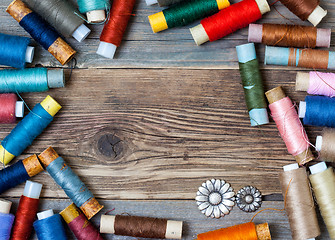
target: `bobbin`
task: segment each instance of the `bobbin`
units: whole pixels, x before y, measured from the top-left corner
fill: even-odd
[[[318,5],[309,16],[307,20],[311,22],[314,26],[317,26],[321,21],[327,14],[327,11],[322,8]]]
[[[202,24],[200,24],[192,28],[190,28],[190,31],[195,42],[198,46],[210,40]],[[266,0],[255,0],[262,15],[270,11],[270,7],[267,2]]]
[[[305,72],[298,72],[296,76],[296,81],[295,90],[298,91],[307,91],[309,87],[310,78],[310,74]]]
[[[50,210],[47,210],[37,213],[38,220],[40,220],[48,218],[54,215],[53,209],[48,209]]]
[[[286,97],[286,96],[281,86],[274,88],[266,92],[265,94],[269,102],[269,104],[271,104],[282,99]],[[296,161],[300,164],[302,162],[308,162],[314,160],[314,157],[309,147],[306,150],[302,152],[295,156],[294,156]]]
[[[106,17],[106,15],[105,10],[94,10],[92,11],[86,13],[86,14],[88,22],[93,23],[100,23],[104,21],[105,21]]]
[[[163,7],[171,5],[178,3],[182,1],[185,1],[183,0],[170,0],[168,1],[164,0],[166,1],[158,0],[146,0],[147,7],[148,6],[150,6],[155,4],[159,4],[160,7]]]
[[[7,214],[11,213],[10,212],[11,206],[12,206],[12,202],[7,200],[1,199],[0,200],[0,213]]]
[[[169,27],[165,17],[164,12],[165,11],[170,10],[168,9],[165,10],[152,15],[148,16],[149,22],[151,26],[153,32],[155,33],[168,29]],[[230,6],[230,4],[228,0],[216,0],[217,6],[218,7],[217,11],[221,10]],[[177,8],[180,6],[184,6],[182,1],[179,5],[172,6],[174,7],[172,8]],[[186,16],[183,18],[186,18],[187,14]]]
[[[81,214],[80,210],[78,209],[74,203],[71,203],[70,205],[60,212],[60,214],[63,218],[68,225],[71,222]]]
[[[91,30],[84,24],[80,25],[72,34],[72,37],[76,39],[79,42],[81,42],[87,38],[87,37],[91,32]]]
[[[330,162],[335,162],[335,157],[333,144],[333,140],[335,137],[335,129],[333,128],[324,128],[322,132],[322,135],[318,135],[316,138],[316,147],[315,145],[316,150],[320,152],[320,157],[323,161]]]
[[[182,230],[183,222],[181,221],[177,221],[167,220],[165,238],[170,239],[181,239],[182,237]],[[114,234],[115,232],[115,223],[117,216],[109,215],[101,215],[100,228],[100,232],[103,233],[107,233]],[[142,217],[138,217],[136,218],[140,218]]]
[[[23,195],[29,198],[38,199],[39,199],[42,188],[43,185],[39,183],[27,180],[25,186],[23,193]]]
[[[47,50],[63,65],[70,61],[76,52],[60,37],[58,37],[55,41]],[[32,13],[34,12],[26,6],[21,0],[15,0],[7,7],[6,12],[10,14],[16,21],[20,23],[23,18]]]
[[[316,47],[324,47],[328,48],[330,47],[331,37],[331,29],[316,28],[317,35],[316,38]],[[262,43],[263,28],[263,24],[249,24],[248,35],[248,41],[251,42],[258,43]],[[274,25],[282,25],[280,24],[271,24]],[[302,29],[305,26],[301,26]]]
[[[89,220],[103,208],[103,206],[99,204],[95,197],[93,197],[82,205],[83,206],[78,206],[82,212],[86,215]],[[59,156],[55,150],[51,147],[50,147],[45,150],[39,155],[38,156],[39,160],[41,161],[45,168],[47,168],[55,159],[59,158]]]

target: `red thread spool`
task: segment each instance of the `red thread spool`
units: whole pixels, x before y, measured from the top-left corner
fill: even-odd
[[[36,183],[31,181],[27,181],[25,187],[23,195],[21,196],[19,204],[15,218],[15,221],[13,227],[11,240],[26,240],[30,237],[33,227],[33,223],[36,217],[38,211],[39,201],[39,197],[42,186],[42,184]]]
[[[109,14],[109,20],[105,25],[101,34],[100,39],[101,42],[97,51],[98,54],[108,58],[113,58],[117,47],[120,46],[121,42],[127,26],[135,4],[136,0],[114,0],[111,10]]]
[[[23,111],[24,107],[23,102],[19,101],[17,101],[17,97],[16,94],[9,93],[11,94],[0,94],[0,123],[4,124],[11,123],[15,123],[16,121],[16,117],[23,117]]]
[[[74,203],[73,203],[63,210],[60,214],[68,225],[71,230],[74,234],[78,240],[103,240],[99,232],[80,210],[76,207]]]
[[[263,13],[265,13],[271,10],[266,0],[245,0],[238,3],[232,5],[207,18],[203,19],[200,24],[190,29],[192,35],[197,45],[200,45],[208,41],[213,41],[217,40],[234,32],[237,30],[245,27],[261,18]]]

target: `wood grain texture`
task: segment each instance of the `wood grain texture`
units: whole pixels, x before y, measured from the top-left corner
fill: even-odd
[[[186,27],[170,29],[157,34],[153,34],[147,17],[163,9],[157,6],[147,7],[144,0],[138,0],[134,12],[135,16],[131,18],[128,28],[121,46],[118,48],[114,59],[112,60],[101,57],[95,53],[99,43],[99,37],[102,30],[102,25],[90,25],[92,32],[84,42],[79,43],[72,38],[67,38],[67,42],[79,53],[75,56],[78,61],[78,67],[83,68],[145,68],[149,67],[160,68],[180,68],[225,69],[238,68],[235,46],[241,44],[247,43],[247,28],[238,31],[220,40],[211,43],[207,43],[199,47],[195,43],[188,28],[197,25],[199,21]],[[2,0],[0,3],[0,32],[10,34],[29,36],[12,17],[8,15],[5,11],[11,0]],[[41,64],[45,66],[61,66],[57,60],[35,43],[37,47],[34,61],[31,65]],[[331,28],[335,22],[335,0],[322,1],[321,6],[328,10],[328,14],[318,27],[326,27]],[[293,23],[283,18],[272,8],[271,12],[266,14],[258,23]],[[291,13],[278,1],[275,5],[277,10],[288,19],[292,20],[296,24],[301,24],[308,25],[308,22],[303,22]],[[257,44],[257,47],[259,59],[263,62],[264,56],[264,45]],[[265,66],[261,65],[262,68],[273,69],[283,69],[283,67],[269,66]],[[231,0],[232,4],[238,2],[238,0]],[[334,39],[331,45],[334,46]]]
[[[280,193],[278,174],[283,165],[294,163],[294,158],[287,151],[274,123],[260,127],[251,127],[245,103],[238,70],[192,70],[140,69],[91,70],[75,70],[71,80],[67,81],[66,88],[47,92],[64,106],[53,122],[18,159],[32,154],[41,152],[51,144],[82,179],[98,198],[113,199],[193,199],[198,188],[206,179],[221,178],[231,183],[236,191],[248,184],[254,185],[265,194]],[[282,84],[286,93],[295,101],[304,100],[305,93],[294,92],[294,82],[296,71],[266,71],[262,71],[266,90]],[[47,173],[41,173],[33,179],[45,183],[43,197],[65,197],[64,193],[50,178]],[[42,100],[47,93],[23,94],[30,107]],[[315,143],[315,136],[323,129],[318,127],[308,127],[307,131],[312,143]],[[4,193],[3,196],[20,196],[23,186]],[[0,132],[1,139],[9,133],[13,125],[2,125]],[[110,149],[108,155],[102,149]]]
[[[195,201],[101,201],[105,206],[104,210],[92,219],[95,226],[99,226],[100,218],[101,214],[105,214],[109,210],[116,209],[108,214],[128,214],[136,216],[140,216],[164,218],[172,220],[183,221],[183,240],[190,240],[195,239],[197,234],[244,223],[251,220],[253,213],[246,213],[240,210],[235,206],[230,214],[220,219],[211,219],[202,214],[197,208]],[[271,235],[273,240],[284,240],[291,239],[290,229],[286,215],[282,212],[268,211],[264,211],[255,218],[254,222],[257,224],[268,222],[270,227]],[[54,213],[58,213],[68,206],[71,202],[67,200],[53,200],[47,199],[41,201],[40,210],[54,209]],[[283,209],[283,202],[273,201],[268,202],[263,202],[262,209],[268,208]],[[103,234],[104,239],[127,240],[134,240],[138,238],[119,236],[109,234]],[[319,214],[320,226],[322,233],[318,240],[325,240],[330,238]],[[11,211],[15,213],[19,199],[11,199],[14,203]],[[66,226],[69,240],[76,239],[72,234],[70,230]],[[31,239],[37,239],[35,235]]]

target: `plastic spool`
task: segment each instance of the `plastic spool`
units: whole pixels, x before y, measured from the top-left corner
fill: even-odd
[[[76,39],[79,42],[81,42],[86,39],[86,37],[90,34],[91,30],[84,24],[81,25],[73,32],[72,37]]]
[[[23,195],[30,198],[39,199],[41,191],[43,185],[39,183],[27,180],[25,186],[24,190]]]
[[[37,217],[39,221],[40,220],[45,219],[54,215],[54,213],[52,209],[47,210],[42,212],[37,213]]]
[[[296,81],[295,90],[298,91],[307,91],[309,87],[310,78],[310,74],[305,72],[298,72],[296,76]]]
[[[306,113],[306,108],[307,106],[305,101],[300,101],[299,106],[299,118],[304,118]]]
[[[11,201],[3,200],[5,199],[0,199],[0,213],[7,214],[11,213],[10,212],[11,206],[12,206],[12,202]]]
[[[319,6],[317,6],[314,10],[309,16],[307,20],[311,22],[314,26],[317,26],[321,21],[327,14],[327,11],[326,11]]]
[[[283,170],[285,171],[289,171],[294,170],[299,168],[299,167],[298,163],[295,163],[291,164],[283,166]]]
[[[98,48],[97,53],[98,54],[104,57],[108,58],[113,59],[117,48],[117,46],[111,43],[109,43],[101,41]]]
[[[148,7],[149,6],[154,5],[154,4],[158,4],[158,1],[156,0],[145,0]]]
[[[316,139],[316,149],[317,151],[321,151],[322,150],[322,146],[323,138],[322,136],[317,136]]]
[[[56,69],[54,70],[49,70],[47,71],[47,75],[48,87],[51,88],[61,88],[65,86],[65,77],[64,70],[62,69]]]
[[[105,11],[103,10],[96,10],[88,12],[86,14],[88,22],[93,23],[99,23],[105,21],[106,17]]]
[[[325,162],[322,162],[318,163],[310,167],[309,168],[311,172],[312,176],[314,174],[320,173],[326,170],[327,170],[327,166]]]
[[[31,46],[28,46],[26,50],[25,59],[26,62],[28,63],[32,63],[34,56],[34,54],[35,48]]]

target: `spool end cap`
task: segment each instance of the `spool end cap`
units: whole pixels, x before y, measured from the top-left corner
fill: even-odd
[[[117,46],[111,43],[109,43],[101,41],[98,48],[97,53],[98,54],[104,57],[112,59],[114,58],[115,51],[116,53]]]
[[[51,88],[61,88],[65,86],[65,79],[64,70],[62,69],[52,69],[47,71],[47,77],[48,87]]]
[[[19,118],[22,118],[24,115],[24,102],[22,101],[17,101],[15,107],[15,116]]]
[[[204,43],[210,40],[202,24],[200,24],[192,28],[190,28],[190,31],[193,38],[197,45],[199,46]]]
[[[90,34],[91,30],[84,24],[80,25],[73,33],[72,36],[79,42],[81,42]]]
[[[24,190],[23,195],[30,198],[39,199],[41,191],[43,185],[39,183],[27,180],[25,186]]]
[[[106,17],[105,12],[105,10],[96,10],[88,12],[86,14],[88,22],[93,23],[99,23],[105,21]]]
[[[35,48],[31,46],[27,46],[26,52],[25,55],[25,62],[30,63],[32,63],[34,55]]]
[[[3,200],[5,199],[0,199],[0,213],[7,214],[11,213],[10,212],[11,206],[12,206],[12,202],[11,201]]]
[[[158,3],[158,1],[156,0],[146,0],[147,7],[148,6],[150,6]]]
[[[249,111],[250,120],[251,124],[251,126],[257,126],[267,124],[269,123],[269,120],[267,110],[266,108],[263,108],[259,109],[253,109]]]
[[[40,220],[45,219],[54,215],[54,213],[52,209],[47,210],[42,212],[37,213],[38,220]]]
[[[248,42],[261,43],[262,41],[262,37],[263,25],[261,24],[249,24],[248,35]]]
[[[291,164],[283,166],[283,170],[286,171],[284,172],[294,170],[299,168],[299,167],[298,163],[295,163]]]
[[[309,168],[311,172],[311,174],[316,174],[324,171],[327,170],[327,167],[325,162],[322,162],[318,163],[314,165],[309,167]]]
[[[240,63],[244,63],[248,62],[257,58],[256,55],[255,47],[254,43],[246,43],[248,44],[244,44],[236,46],[237,56],[238,56],[238,60]]]
[[[326,11],[318,5],[314,10],[309,16],[307,20],[311,22],[314,26],[317,26],[321,21],[327,14],[327,11]]]
[[[322,145],[323,137],[321,136],[317,136],[316,139],[316,149],[317,151],[321,151],[322,149]]]
[[[304,118],[306,113],[306,102],[304,101],[300,101],[299,106],[299,118]]]

